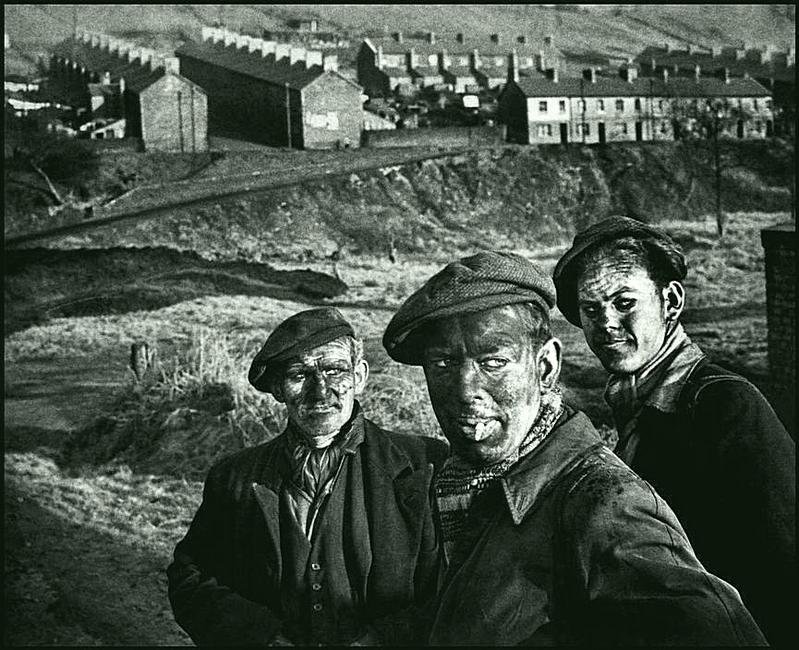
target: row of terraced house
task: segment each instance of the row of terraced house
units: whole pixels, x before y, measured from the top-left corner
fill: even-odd
[[[719,77],[704,77],[697,68],[690,77],[673,77],[665,70],[660,77],[638,77],[638,67],[631,63],[623,65],[616,76],[600,75],[594,68],[586,69],[581,78],[560,78],[556,70],[544,76],[525,76],[513,71],[499,99],[499,113],[506,126],[508,141],[522,143],[601,143],[617,141],[679,140],[710,124],[716,135],[738,138],[764,138],[774,134],[774,114],[771,93],[760,83],[749,77],[734,78],[724,69]]]

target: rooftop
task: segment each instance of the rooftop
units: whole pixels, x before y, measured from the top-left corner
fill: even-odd
[[[693,78],[671,78],[665,82],[661,78],[647,77],[640,77],[630,82],[617,78],[597,77],[595,83],[579,78],[562,78],[556,82],[543,77],[521,76],[517,84],[526,97],[582,97],[634,96],[639,97],[653,96],[660,97],[746,97],[771,96],[770,92],[754,79],[731,78],[728,84],[721,79],[709,77],[697,80]]]

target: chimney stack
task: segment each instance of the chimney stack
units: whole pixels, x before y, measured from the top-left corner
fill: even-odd
[[[725,67],[720,70],[720,75],[725,84],[729,84],[730,82],[731,75],[730,74],[730,69],[727,67]]]
[[[694,79],[698,81],[700,79],[701,73],[701,69],[700,65],[696,64],[694,67]]]
[[[559,81],[559,76],[557,68],[549,68],[545,70],[545,74],[546,78],[556,83],[560,82]]]
[[[594,67],[590,67],[583,70],[583,79],[592,83],[596,83],[596,70]]]
[[[448,70],[450,66],[450,58],[448,57],[446,49],[442,49],[439,53],[439,66],[442,71]]]
[[[496,44],[499,44],[500,40],[499,34],[494,33],[490,35],[490,41]]]
[[[172,56],[163,56],[161,62],[161,64],[166,72],[178,75],[180,74],[180,61],[178,57]]]
[[[235,44],[237,49],[247,49],[249,52],[249,45],[251,38],[250,36],[241,34],[235,34]]]
[[[277,55],[276,51],[277,47],[277,43],[274,41],[263,39],[261,43],[261,51],[262,57],[266,57],[270,55],[275,56],[275,60],[277,60]]]
[[[427,33],[427,41],[431,44],[435,44],[436,40],[435,33],[431,31]]]
[[[553,38],[551,35],[547,35],[544,37],[544,41],[543,41],[545,46],[548,47],[552,46],[553,42]]]
[[[323,55],[321,51],[307,51],[306,56],[306,67],[309,68],[316,66],[323,67]]]
[[[262,50],[263,44],[263,39],[256,37],[251,37],[248,44],[248,50],[251,54],[256,53],[260,54]]]
[[[669,71],[667,67],[663,67],[662,72],[662,79],[664,83],[667,83],[669,79]]]
[[[279,62],[290,57],[291,45],[287,43],[276,43],[275,50],[275,61]]]
[[[517,37],[517,41],[519,44],[523,44],[523,45],[527,43],[527,37],[524,35],[520,35]]]
[[[515,49],[509,54],[508,61],[508,80],[512,80],[515,82],[519,82],[519,58],[517,53]]]
[[[711,54],[713,58],[718,58],[722,56],[724,48],[720,46],[713,46],[711,49]]]
[[[462,33],[457,33],[455,39],[457,43],[462,44],[464,43],[464,34]]]
[[[621,76],[626,82],[631,83],[637,78],[637,68],[633,65],[627,64],[620,69]]]
[[[667,53],[668,53],[671,51],[671,47],[669,42],[666,42],[663,46],[663,50]]]
[[[338,59],[337,55],[324,55],[322,64],[323,70],[327,71],[331,71],[335,72],[338,71]]]
[[[472,50],[471,58],[472,70],[478,70],[481,66],[481,62],[478,49]]]
[[[111,76],[110,71],[104,71],[102,78],[101,83],[106,86],[111,85]]]
[[[395,31],[392,35],[393,39],[398,43],[403,43],[403,33],[400,31],[396,32]]]
[[[120,95],[124,95],[125,89],[126,91],[126,83],[124,77],[120,77],[119,80],[119,89]]]
[[[306,52],[305,48],[299,47],[291,47],[289,53],[289,62],[291,66],[298,62],[302,62],[305,63],[306,59]]]

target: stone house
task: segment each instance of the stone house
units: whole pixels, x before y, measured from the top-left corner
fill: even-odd
[[[176,50],[183,74],[207,90],[209,101],[209,128],[220,135],[227,134],[263,144],[296,148],[359,147],[363,118],[361,87],[338,73],[336,57],[323,57],[321,52],[308,51],[303,48],[239,34],[222,29],[205,28],[202,42],[189,41]]]
[[[207,98],[203,89],[180,74],[177,59],[103,35],[85,33],[78,40],[69,39],[54,47],[50,61],[50,77],[57,91],[66,95],[72,105],[83,106],[87,121],[98,118],[124,120],[124,137],[140,138],[145,150],[184,151],[204,151],[208,149],[207,126]],[[103,130],[103,137],[117,137],[120,132],[118,122],[116,128]]]

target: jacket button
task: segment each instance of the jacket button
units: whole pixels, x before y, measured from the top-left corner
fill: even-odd
[[[313,610],[317,612],[321,611],[323,609],[323,605],[320,603],[315,603],[313,606]]]
[[[312,563],[311,565],[311,569],[315,571],[319,571],[321,568],[320,564],[316,563]]]
[[[322,589],[322,585],[318,583],[314,583],[313,585],[312,583],[312,590],[316,591],[320,591]]]

